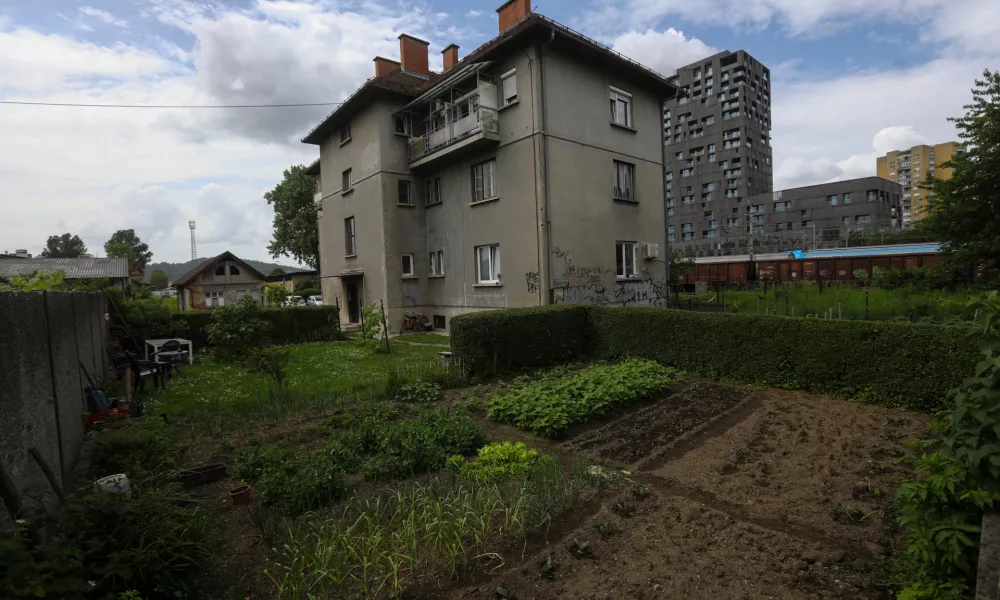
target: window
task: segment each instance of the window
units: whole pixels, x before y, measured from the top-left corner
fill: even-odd
[[[613,195],[614,199],[634,200],[637,198],[635,186],[635,165],[630,163],[614,160],[613,163]]]
[[[852,196],[853,195],[849,192],[842,194],[843,205],[847,205],[851,203]]]
[[[353,216],[345,219],[345,249],[347,257],[356,255],[356,240],[355,219]]]
[[[500,254],[499,245],[488,245],[476,247],[477,273],[477,282],[488,284],[499,284],[501,280],[500,269]]]
[[[229,267],[229,271],[230,275],[235,276],[241,275],[240,274],[240,270],[234,265],[230,265]]]
[[[867,202],[876,202],[878,199],[878,190],[867,190],[866,194],[866,198]]]
[[[856,215],[855,220],[856,224],[863,225],[869,225],[871,221],[870,215]]]
[[[394,130],[397,135],[409,135],[409,119],[405,116],[394,116]]]
[[[632,127],[632,109],[631,111],[632,96],[628,93],[613,87],[610,87],[610,96],[611,118],[613,123],[627,127]]]
[[[674,157],[676,161],[680,161],[683,160],[683,151],[681,151],[675,153]]]
[[[435,329],[446,329],[446,317],[443,315],[433,315],[433,325]]]
[[[516,69],[506,73],[501,76],[502,105],[506,106],[517,102],[517,92]]]
[[[836,195],[829,195],[827,199],[828,201],[829,206],[837,206],[838,204],[838,196]]]
[[[739,219],[737,218],[728,218],[727,221],[727,227],[738,227],[739,225]]]
[[[215,275],[220,276],[225,276],[225,264],[222,264],[217,267],[215,271]]]
[[[668,241],[672,242],[676,241],[675,230],[675,226],[673,225],[669,225],[667,229],[667,233]]]
[[[443,250],[429,252],[430,276],[440,276],[444,275],[443,258]]]
[[[411,205],[413,204],[411,192],[411,182],[407,180],[400,180],[397,182],[398,188],[398,192],[397,203],[403,205]]]
[[[693,223],[683,223],[682,226],[682,240],[693,240],[694,236]]]
[[[210,292],[206,294],[206,305],[209,307],[215,307],[224,306],[225,303],[224,298],[224,292]]]
[[[474,195],[473,202],[479,202],[497,197],[495,185],[496,159],[493,159],[482,163],[472,166],[472,179]]]
[[[845,226],[850,224],[850,217],[846,216],[842,217],[842,224],[845,225]]]
[[[785,201],[783,202],[779,202],[775,203],[774,208],[774,212],[785,212],[791,210],[791,201]]]
[[[430,179],[425,182],[425,206],[437,204],[442,202],[442,189],[441,178],[436,178]]]
[[[810,220],[804,220],[800,223],[803,228],[807,228],[812,227],[812,221]]]
[[[635,242],[616,242],[616,252],[617,274],[617,278],[627,278],[636,276],[636,246]]]
[[[340,145],[345,144],[351,140],[351,134],[350,123],[348,122],[341,126],[340,131]]]
[[[693,175],[693,168],[684,168],[686,169],[682,169],[680,173],[682,178],[683,177],[689,177]]]
[[[352,169],[348,169],[342,172],[342,192],[346,192],[351,190],[353,185],[353,180]]]
[[[414,276],[414,263],[413,254],[401,254],[402,270],[402,277],[409,277]]]

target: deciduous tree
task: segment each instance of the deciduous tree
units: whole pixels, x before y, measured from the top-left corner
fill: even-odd
[[[149,249],[147,244],[143,243],[135,233],[133,229],[117,230],[103,246],[108,257],[128,259],[130,273],[141,275],[149,263],[153,254]]]
[[[157,289],[165,289],[169,284],[169,279],[165,271],[158,269],[152,272],[150,276],[150,285]]]
[[[265,200],[274,207],[273,238],[267,249],[275,260],[281,256],[290,256],[315,269],[319,263],[319,249],[317,215],[314,197],[316,187],[313,177],[306,173],[306,167],[297,164],[284,171],[283,180],[275,188],[264,195]]]
[[[46,247],[41,251],[41,256],[47,258],[75,258],[87,253],[87,247],[79,236],[68,233],[51,236],[47,239]]]
[[[935,179],[930,187],[934,193],[927,216],[918,226],[930,235],[942,240],[945,249],[954,253],[953,257],[959,264],[998,267],[1000,263],[1000,72],[985,70],[982,80],[976,79],[971,104],[965,106],[965,116],[949,119],[956,124],[961,139],[967,146],[966,151],[957,153],[940,167],[953,169],[953,176],[948,180]]]

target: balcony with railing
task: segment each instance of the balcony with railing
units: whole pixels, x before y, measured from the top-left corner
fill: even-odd
[[[447,157],[453,160],[468,153],[481,151],[485,147],[497,145],[500,141],[498,112],[496,107],[499,99],[493,76],[483,72],[476,65],[463,77],[447,88],[434,90],[416,99],[404,109],[412,125],[411,137],[407,141],[407,161],[410,169],[416,169],[436,163]]]

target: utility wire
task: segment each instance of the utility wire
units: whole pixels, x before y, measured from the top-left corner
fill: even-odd
[[[184,109],[191,109],[246,108],[277,108],[300,107],[331,106],[344,104],[341,102],[311,103],[273,104],[247,105],[145,105],[111,104],[65,103],[20,101],[0,101],[0,104],[60,107],[83,107],[106,108],[144,108],[167,109],[173,108]]]

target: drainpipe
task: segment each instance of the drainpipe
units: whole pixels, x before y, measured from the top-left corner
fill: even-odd
[[[538,67],[539,81],[539,94],[541,105],[541,135],[544,196],[544,223],[542,227],[542,244],[544,248],[544,255],[542,263],[544,273],[539,277],[543,293],[542,304],[551,304],[553,283],[551,268],[551,222],[550,179],[548,158],[547,129],[547,106],[545,93],[544,70],[544,49],[554,41],[556,33],[554,27],[550,32],[550,39],[539,47],[539,63]]]

